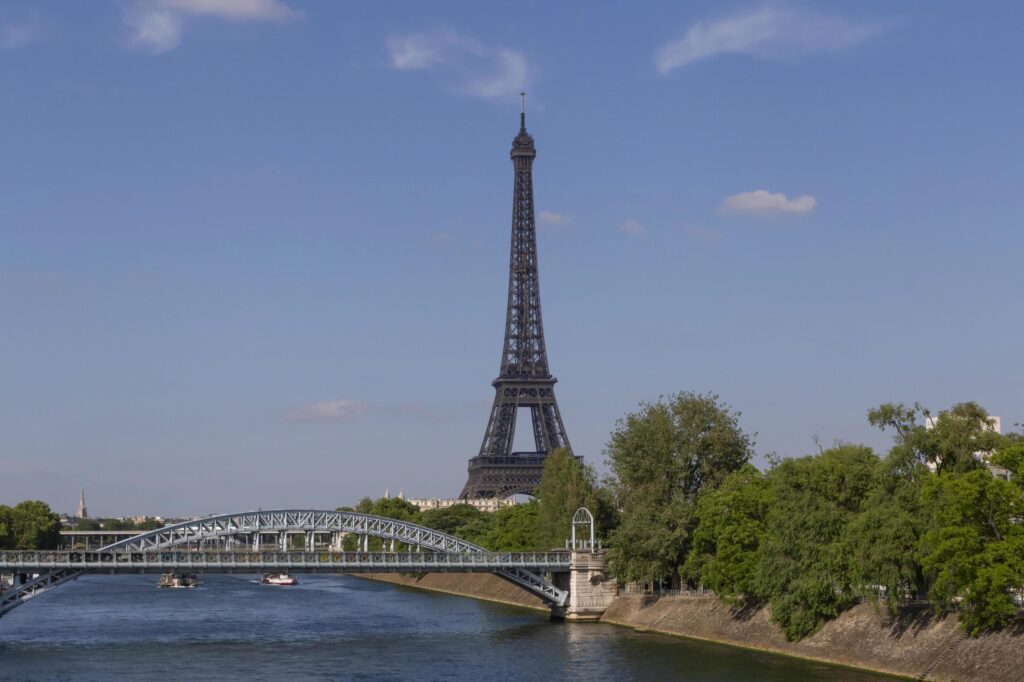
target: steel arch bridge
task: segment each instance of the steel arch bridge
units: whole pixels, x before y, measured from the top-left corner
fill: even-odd
[[[409,522],[355,512],[310,510],[269,510],[211,516],[150,531],[107,545],[97,550],[96,555],[125,555],[145,558],[166,549],[245,535],[259,537],[263,533],[342,533],[399,542],[422,551],[446,555],[468,555],[485,554],[496,558],[486,563],[488,571],[532,593],[553,607],[565,607],[570,593],[557,587],[540,575],[517,565],[514,555],[494,555],[484,548],[448,534]],[[91,572],[103,572],[103,568],[85,569],[77,566],[56,567],[0,594],[0,616],[37,595]],[[448,571],[479,570],[481,563],[470,561],[445,561]],[[394,563],[396,571],[409,571],[408,564]],[[248,564],[254,571],[260,568],[259,562]]]

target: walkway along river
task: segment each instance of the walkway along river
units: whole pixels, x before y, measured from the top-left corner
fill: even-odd
[[[548,680],[557,678],[627,680],[797,680],[846,682],[891,679],[869,673],[706,643],[683,640],[601,624],[552,623],[545,613],[453,596],[413,590],[350,577],[327,575],[300,576],[301,584],[290,589],[260,586],[256,575],[207,575],[195,590],[158,590],[153,575],[86,576],[13,611],[0,622],[0,680],[219,679],[404,679],[437,680],[454,678]]]

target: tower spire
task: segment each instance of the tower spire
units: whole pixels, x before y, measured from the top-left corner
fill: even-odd
[[[77,518],[87,518],[87,511],[86,507],[84,489],[84,485],[81,490],[80,499],[78,506],[77,513]]]
[[[460,498],[502,498],[517,494],[532,494],[539,484],[545,460],[551,450],[570,447],[553,390],[556,380],[549,371],[541,314],[532,175],[532,164],[536,156],[533,137],[525,130],[525,93],[521,93],[520,131],[514,139],[510,153],[514,168],[514,188],[508,292],[505,335],[499,375],[493,382],[496,394],[479,454],[470,460],[468,479]],[[531,452],[512,452],[517,416],[520,408],[529,408],[535,447]]]

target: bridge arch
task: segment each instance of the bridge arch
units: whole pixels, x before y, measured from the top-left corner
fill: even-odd
[[[185,522],[140,534],[103,547],[100,551],[146,552],[209,538],[214,538],[237,534],[280,531],[345,532],[398,541],[412,546],[443,553],[463,552],[468,553],[489,551],[484,548],[454,536],[410,522],[348,511],[300,510],[261,510],[213,516]],[[515,584],[539,597],[548,604],[563,607],[568,600],[568,594],[537,574],[521,569],[495,570],[496,575]]]
[[[457,552],[464,553],[489,551],[484,548],[451,535],[410,522],[354,512],[313,510],[261,510],[257,511],[212,516],[185,522],[146,532],[105,546],[98,551],[146,552],[197,541],[241,534],[282,531],[299,532],[341,532],[393,540],[431,551],[448,553]]]
[[[298,532],[341,532],[393,540],[429,551],[440,553],[487,553],[486,549],[457,537],[410,522],[354,512],[311,510],[263,510],[212,516],[185,522],[142,533],[102,547],[97,552],[147,553],[203,540],[250,533],[283,531]],[[53,570],[0,595],[0,615],[33,597],[76,578],[88,571],[74,570]],[[568,601],[570,593],[557,587],[540,575],[524,569],[512,567],[494,570],[494,574],[528,591],[554,607],[563,607]]]

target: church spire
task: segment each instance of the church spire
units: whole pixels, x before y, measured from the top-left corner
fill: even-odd
[[[81,490],[80,498],[79,502],[76,516],[81,519],[88,517],[85,499],[84,486]]]

